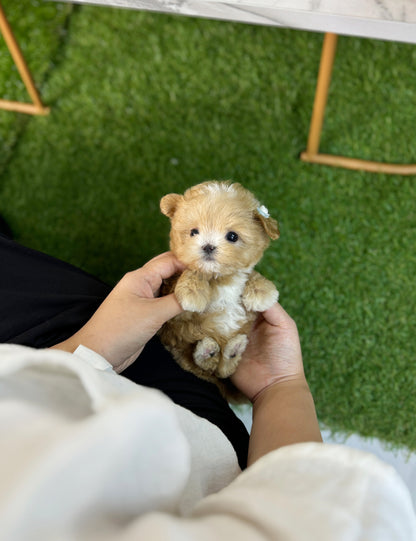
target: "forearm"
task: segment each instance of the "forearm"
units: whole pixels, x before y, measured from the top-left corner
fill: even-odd
[[[248,460],[248,465],[253,463],[264,455],[271,451],[286,445],[310,441],[322,442],[313,399],[305,379],[291,381],[281,382],[271,386],[258,396],[253,406],[253,422],[249,445]]]

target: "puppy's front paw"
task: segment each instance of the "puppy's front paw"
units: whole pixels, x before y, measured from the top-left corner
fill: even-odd
[[[184,271],[177,283],[174,292],[177,299],[182,308],[186,311],[197,312],[201,313],[205,310],[208,304],[210,291],[209,288],[209,284],[204,280],[200,278],[196,274],[189,271]]]
[[[246,286],[243,296],[243,303],[247,310],[257,312],[263,312],[275,304],[279,298],[279,293],[273,283],[257,273],[254,279],[250,280]]]
[[[190,290],[177,292],[175,289],[175,294],[178,301],[182,308],[186,311],[202,313],[207,307],[208,301],[204,296],[200,295],[199,292]]]
[[[196,364],[201,368],[209,372],[213,373],[217,367],[219,360],[219,356],[220,348],[217,342],[213,339],[209,337],[205,337],[205,338],[199,341],[196,346],[193,354],[193,358]]]

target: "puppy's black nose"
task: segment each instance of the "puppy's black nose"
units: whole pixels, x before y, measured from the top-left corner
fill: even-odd
[[[216,249],[216,247],[210,244],[206,244],[206,245],[202,247],[203,250],[207,255],[211,255]]]

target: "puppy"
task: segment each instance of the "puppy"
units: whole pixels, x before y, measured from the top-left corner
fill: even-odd
[[[250,192],[237,183],[210,181],[191,187],[183,195],[171,194],[164,196],[160,203],[161,212],[171,219],[170,249],[187,267],[183,273],[167,281],[162,288],[162,294],[174,292],[184,312],[166,323],[160,331],[161,341],[183,368],[217,385],[227,399],[237,398],[238,394],[228,378],[234,373],[248,342],[248,334],[258,312],[268,309],[278,300],[278,292],[273,284],[253,269],[261,258],[270,241],[279,237],[278,224]]]

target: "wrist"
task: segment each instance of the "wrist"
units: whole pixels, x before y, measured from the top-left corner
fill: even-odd
[[[254,395],[251,400],[253,406],[257,403],[262,401],[265,396],[273,395],[276,392],[281,392],[297,390],[302,390],[310,392],[309,387],[304,374],[300,374],[280,378],[269,383]]]
[[[315,409],[314,401],[305,377],[301,376],[294,379],[277,382],[265,389],[257,398],[253,404],[253,422],[249,447],[248,464],[251,464],[262,456],[275,449],[288,445],[311,441],[321,442],[322,441]]]
[[[80,343],[76,346],[72,336],[66,340],[52,346],[48,349],[57,349],[71,353],[75,353],[74,352],[80,344]]]
[[[83,336],[79,330],[78,332],[73,335],[64,341],[57,344],[51,347],[50,349],[57,349],[71,353],[75,352],[79,346],[83,346],[96,353],[107,360],[108,360],[106,355],[102,348],[98,347],[96,342],[87,336]]]

